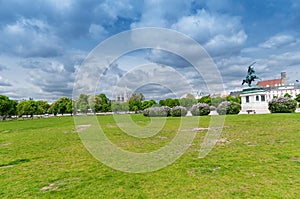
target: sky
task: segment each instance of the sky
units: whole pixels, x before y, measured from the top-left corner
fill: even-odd
[[[251,63],[256,62],[254,67],[258,76],[263,80],[280,78],[280,72],[287,72],[287,82],[293,84],[300,76],[300,0],[243,0],[239,1],[231,0],[151,0],[145,1],[111,0],[59,0],[12,0],[8,1],[0,0],[0,94],[5,95],[13,99],[42,99],[53,101],[63,96],[72,97],[74,83],[82,64],[98,45],[117,34],[138,28],[153,27],[170,29],[186,35],[200,44],[212,59],[221,75],[224,87],[227,92],[244,89],[241,83],[247,72],[247,68]],[[121,86],[126,86],[130,92],[139,91],[144,91],[146,98],[162,98],[170,96],[168,85],[177,85],[177,88],[185,91],[179,80],[167,83],[163,82],[156,84],[154,80],[159,78],[172,79],[171,73],[175,71],[183,77],[188,85],[192,90],[201,92],[206,90],[204,80],[209,78],[198,75],[189,61],[179,55],[159,49],[139,49],[125,54],[110,63],[108,68],[104,73],[98,74],[97,92],[105,92],[110,98],[114,98],[112,90],[121,82],[127,82]],[[151,84],[130,88],[131,81],[140,82],[142,77],[146,79],[150,77],[154,78]],[[183,51],[189,51],[191,47],[178,42]],[[159,76],[153,72],[155,68],[160,71]],[[120,43],[114,45],[124,45]]]

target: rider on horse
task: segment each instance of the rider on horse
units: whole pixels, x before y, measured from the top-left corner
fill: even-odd
[[[253,81],[256,79],[260,79],[255,73],[254,67],[253,69],[252,66],[253,64],[254,66],[255,62],[249,66],[248,69],[248,73],[246,77],[247,78],[243,80],[242,85],[245,83],[248,83],[248,86],[251,87],[252,80]]]

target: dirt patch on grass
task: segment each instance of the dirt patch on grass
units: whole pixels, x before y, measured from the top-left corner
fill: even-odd
[[[78,131],[76,132],[83,132],[84,131],[92,125],[89,124],[87,125],[78,125],[76,130]]]
[[[230,141],[225,138],[221,138],[217,140],[217,144],[218,143],[221,145],[226,145],[232,143]]]
[[[300,157],[293,157],[289,159],[292,161],[299,162],[300,162]]]
[[[47,185],[42,187],[42,188],[39,190],[43,192],[48,191],[53,191],[64,190],[72,187],[76,184],[80,182],[80,179],[78,178],[70,178],[68,179],[64,179],[53,182]]]
[[[222,127],[213,127],[209,128],[211,127],[204,128],[206,127],[202,127],[190,129],[183,129],[179,131],[183,132],[189,132],[202,131],[213,130],[222,129],[229,128],[229,126],[224,126]]]
[[[13,144],[9,142],[10,143],[6,143],[0,145],[2,146],[7,146]]]

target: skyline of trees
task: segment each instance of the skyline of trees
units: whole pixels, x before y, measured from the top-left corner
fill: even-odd
[[[67,97],[62,97],[51,104],[44,100],[33,100],[33,99],[18,101],[9,99],[8,96],[0,95],[0,116],[4,119],[10,116],[14,116],[23,117],[21,116],[33,117],[33,115],[40,115],[49,114],[58,115],[84,113],[82,114],[91,113],[108,112],[131,111],[138,112],[154,106],[167,106],[171,108],[177,106],[182,106],[190,109],[195,103],[205,103],[211,106],[217,107],[221,102],[228,101],[239,103],[241,103],[240,97],[227,96],[226,98],[205,96],[197,100],[192,94],[187,94],[185,98],[176,99],[168,98],[162,100],[156,101],[152,99],[150,100],[145,100],[145,96],[141,93],[133,93],[127,102],[117,102],[109,99],[105,94],[102,93],[95,96],[84,94],[80,95],[77,100],[73,100]],[[295,99],[300,103],[300,93]]]

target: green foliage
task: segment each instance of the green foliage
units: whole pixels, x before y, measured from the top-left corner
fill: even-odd
[[[241,104],[241,97],[240,96],[236,97],[230,96],[230,95],[226,97],[226,101],[230,101],[235,102]]]
[[[295,112],[297,105],[297,101],[287,97],[281,97],[279,98],[275,98],[270,101],[268,105],[268,107],[271,113],[291,113]]]
[[[224,101],[222,102],[218,105],[217,110],[218,114],[222,115],[233,114],[237,114],[239,113],[241,109],[241,105],[239,103],[231,101]]]
[[[13,100],[10,100],[7,96],[1,95],[0,96],[0,116],[3,116],[12,115],[16,114],[16,110],[17,102]]]
[[[166,101],[164,100],[160,100],[159,103],[160,106],[166,106]]]
[[[212,103],[212,98],[209,96],[203,96],[202,98],[197,101],[200,103],[205,103],[209,105],[213,104]]]
[[[143,101],[141,107],[142,111],[143,110],[147,108],[149,108],[155,105],[157,103],[153,100],[145,100],[147,101]]]
[[[24,115],[26,115],[32,117],[33,117],[33,115],[37,113],[38,107],[37,102],[33,100],[29,100],[25,101],[26,100],[19,102],[17,106],[17,108],[18,116],[20,117]]]
[[[300,94],[296,95],[295,101],[296,100],[298,102],[300,102]]]
[[[180,100],[179,98],[180,106],[186,107],[188,109],[193,106],[193,105],[197,103],[197,100],[194,98],[181,98]]]
[[[39,100],[40,101],[36,101],[37,109],[35,114],[40,115],[48,113],[48,108],[49,110],[50,106],[47,101]]]
[[[122,102],[124,103],[118,102],[113,102],[111,105],[111,110],[114,112],[118,112],[129,111],[129,103],[127,102]]]
[[[135,92],[133,93],[132,94],[129,100],[129,109],[130,111],[134,111],[141,110],[142,108],[142,101],[145,99],[143,94],[142,93],[136,94]]]
[[[66,97],[62,97],[60,98],[55,102],[57,107],[57,113],[60,114],[71,113],[72,115],[73,111],[73,103],[72,99]]]
[[[284,97],[288,98],[292,98],[292,97],[289,93],[285,93]]]
[[[83,113],[87,113],[89,108],[90,108],[89,103],[89,96],[85,94],[80,94],[80,95],[76,102],[76,109]]]
[[[51,104],[48,110],[48,113],[51,114],[57,115],[58,113],[58,107],[56,102],[55,102]]]
[[[199,116],[208,115],[210,112],[210,108],[209,104],[203,103],[198,103],[194,105],[190,108],[192,109],[190,110],[193,116]]]
[[[180,105],[180,101],[178,99],[174,99],[168,98],[164,100],[160,100],[159,103],[160,106],[167,106],[171,108],[175,106],[179,106]]]
[[[172,108],[171,111],[171,116],[175,117],[186,116],[187,112],[187,109],[185,107],[181,106],[176,106]]]
[[[214,97],[216,98],[212,98],[212,100],[211,105],[215,107],[219,107],[217,106],[222,102],[226,101],[226,99],[219,97]]]

